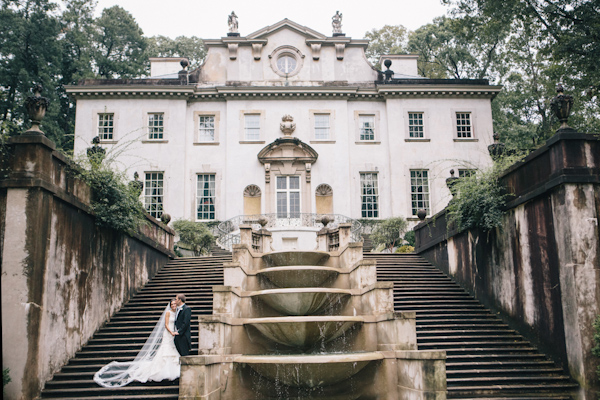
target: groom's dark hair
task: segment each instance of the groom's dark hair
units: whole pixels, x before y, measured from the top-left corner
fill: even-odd
[[[178,294],[176,297],[176,298],[181,300],[184,304],[186,301],[186,296],[183,294]]]

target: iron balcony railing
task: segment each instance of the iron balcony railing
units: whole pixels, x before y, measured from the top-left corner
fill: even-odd
[[[305,227],[323,228],[322,218],[326,216],[333,220],[326,225],[330,228],[334,228],[343,223],[351,223],[351,235],[352,241],[357,242],[362,241],[361,231],[363,226],[358,220],[339,214],[328,214],[298,213],[283,217],[275,213],[270,214],[246,215],[237,216],[222,222],[218,226],[218,237],[216,241],[221,248],[231,251],[234,244],[240,243],[240,236],[239,229],[240,225],[251,225],[253,229],[260,229],[261,225],[258,221],[262,218],[267,220],[264,228]]]

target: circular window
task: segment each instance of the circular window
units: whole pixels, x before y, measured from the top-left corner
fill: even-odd
[[[279,57],[277,61],[277,67],[279,71],[285,74],[289,74],[291,73],[296,69],[297,63],[296,59],[290,55],[286,54]]]
[[[271,65],[271,67],[275,73],[282,77],[289,78],[299,73],[302,67],[304,55],[297,49],[291,46],[281,46],[273,51],[269,56]]]

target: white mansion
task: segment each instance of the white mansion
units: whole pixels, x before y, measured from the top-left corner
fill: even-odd
[[[433,80],[418,76],[416,55],[387,55],[381,58],[395,74],[378,72],[364,57],[368,40],[355,40],[337,32],[330,37],[286,19],[245,36],[233,32],[220,39],[204,40],[208,54],[202,66],[190,72],[180,66],[181,59],[151,59],[151,78],[128,80],[87,80],[66,89],[77,101],[75,153],[84,153],[95,135],[131,177],[137,171],[144,182],[143,200],[150,213],[158,218],[163,211],[174,217],[201,221],[226,220],[239,215],[276,213],[280,217],[295,217],[298,213],[341,214],[353,218],[415,217],[419,208],[431,215],[446,206],[451,194],[444,183],[452,168],[460,174],[492,163],[486,147],[492,143],[491,101],[501,88],[482,80]]]

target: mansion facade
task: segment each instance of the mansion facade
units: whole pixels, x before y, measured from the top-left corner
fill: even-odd
[[[164,58],[151,59],[151,78],[124,80],[86,80],[66,89],[77,100],[75,154],[83,153],[97,135],[103,148],[130,177],[137,171],[144,182],[143,202],[151,215],[159,218],[164,211],[174,217],[202,221],[226,220],[240,215],[275,214],[281,218],[293,218],[302,213],[339,214],[354,218],[381,219],[394,216],[416,219],[417,211],[424,208],[429,216],[446,207],[451,195],[445,183],[452,168],[461,175],[492,164],[487,148],[492,142],[491,101],[501,88],[482,80],[428,79],[418,76],[416,55],[391,55],[380,58],[389,69],[381,73],[365,57],[368,40],[355,40],[337,32],[330,37],[286,19],[244,37],[234,32],[220,39],[204,41],[208,53],[202,66],[190,72],[182,59]]]

